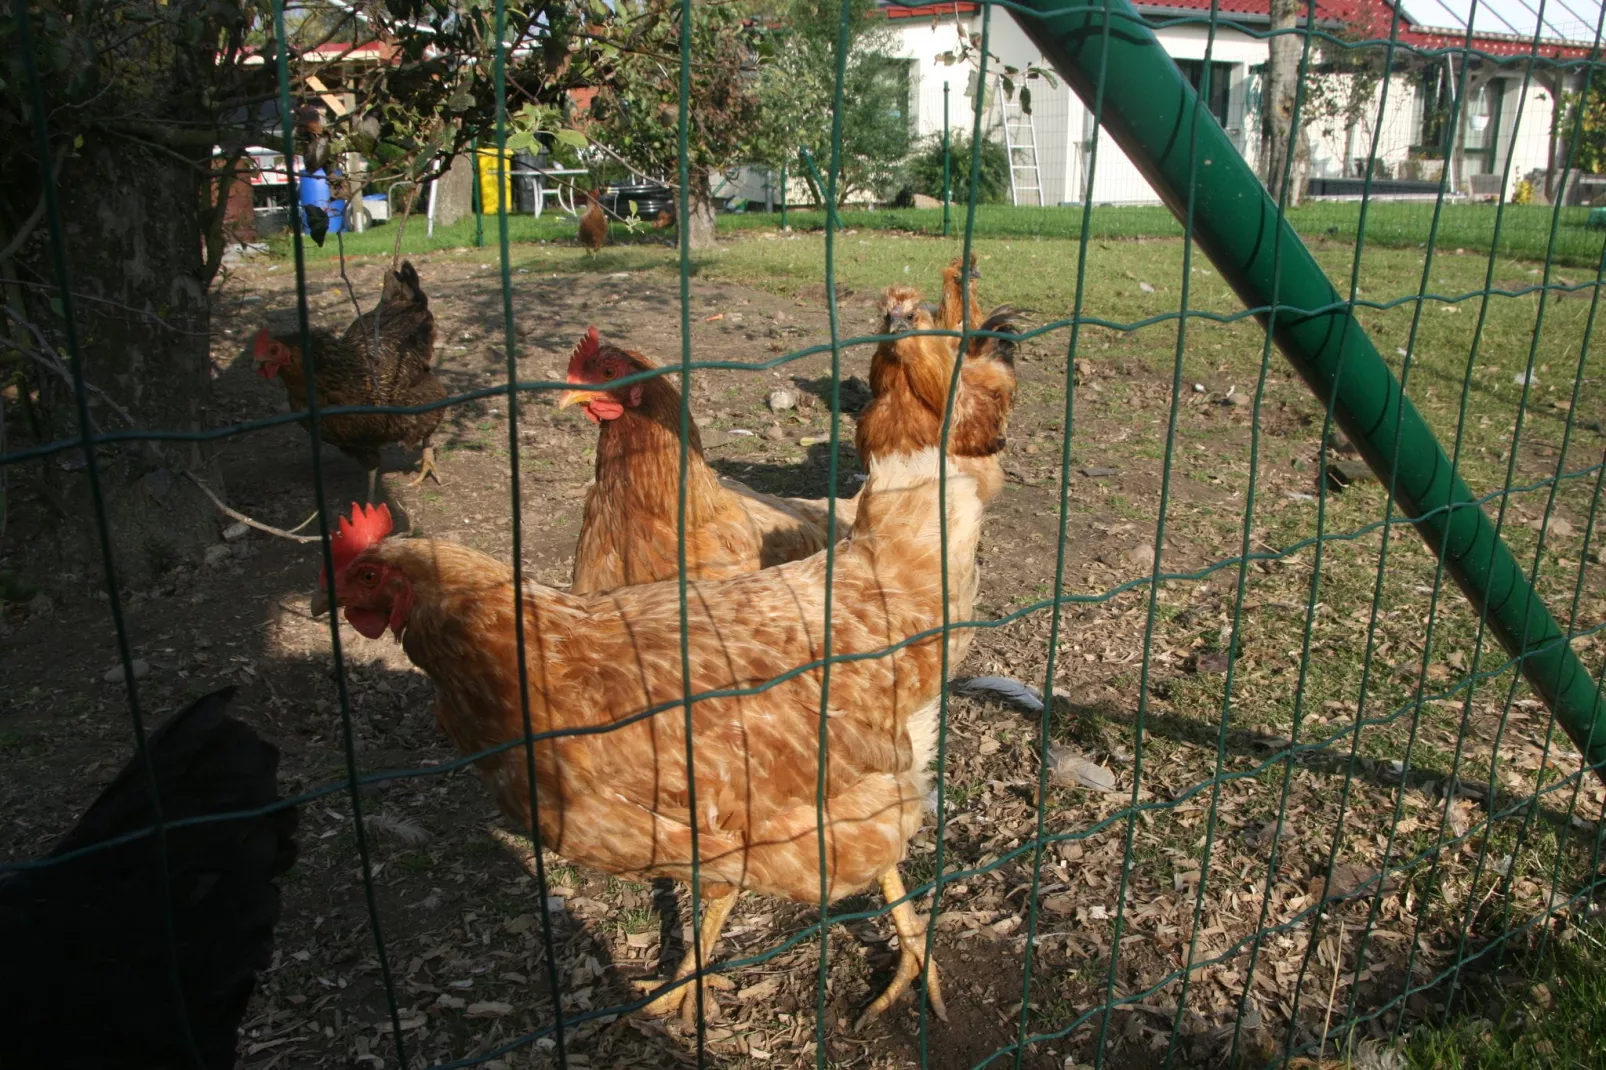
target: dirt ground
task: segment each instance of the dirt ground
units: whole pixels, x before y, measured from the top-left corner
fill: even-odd
[[[1043,830],[1052,835],[1031,909],[1039,719],[993,700],[955,696],[949,706],[945,872],[935,948],[952,1021],[929,1023],[928,1058],[938,1068],[971,1068],[1013,1044],[1019,1032],[1028,929],[1036,923],[1028,1020],[1030,1068],[1091,1062],[1106,1026],[1109,1066],[1189,1065],[1226,1063],[1242,998],[1241,1060],[1262,1063],[1297,1016],[1296,1042],[1395,995],[1403,976],[1428,977],[1456,951],[1461,912],[1492,932],[1504,900],[1425,900],[1423,884],[1492,888],[1482,837],[1463,835],[1437,871],[1388,881],[1363,950],[1367,897],[1307,918],[1330,854],[1359,886],[1376,871],[1391,826],[1405,840],[1482,818],[1483,798],[1428,775],[1401,786],[1382,744],[1349,761],[1349,739],[1272,764],[1288,728],[1250,715],[1219,731],[1220,659],[1211,645],[1236,591],[1236,567],[1165,586],[1145,667],[1146,586],[1063,612],[1051,736],[1109,772],[1114,788],[1051,787]],[[301,808],[302,861],[290,875],[275,967],[261,983],[241,1048],[250,1069],[396,1065],[385,983],[394,990],[410,1066],[496,1054],[488,1066],[555,1065],[555,1039],[501,1050],[554,1018],[540,909],[530,872],[491,830],[504,822],[470,771],[400,777],[364,789],[371,874],[382,931],[370,927],[353,825],[327,623],[308,616],[317,549],[253,533],[125,598],[145,709],[163,714],[223,682],[242,685],[234,710],[281,746],[285,793],[332,789]],[[6,608],[0,727],[0,858],[31,857],[63,832],[129,753],[126,709],[105,600],[87,577],[80,597]],[[1078,375],[1064,568],[1067,593],[1091,597],[1148,575],[1172,391],[1163,338],[1089,330]],[[987,514],[978,618],[992,622],[1053,595],[1066,369],[1062,334],[1024,344],[1005,491]],[[583,1016],[635,997],[632,979],[662,975],[684,950],[685,890],[600,877],[548,855],[552,934],[565,1017]],[[699,371],[692,396],[711,462],[766,492],[827,494],[829,354],[763,372]],[[666,271],[593,272],[569,261],[556,274],[526,267],[513,274],[519,376],[557,380],[586,326],[666,362],[679,357],[678,284]],[[1189,574],[1236,552],[1251,434],[1248,383],[1202,378],[1182,396],[1163,567]],[[399,524],[507,558],[512,542],[508,401],[495,396],[453,408],[437,440],[444,485],[407,486],[417,456],[388,453],[381,488]],[[730,1068],[813,1065],[820,944],[809,938],[759,964],[737,968],[704,1037],[706,1063]],[[596,428],[539,393],[522,396],[517,425],[526,574],[544,584],[567,584]],[[454,756],[432,719],[432,685],[390,641],[373,642],[342,631],[357,769],[425,772]],[[885,917],[830,928],[824,1030],[828,1061],[837,1068],[908,1066],[921,1058],[920,1025],[910,1000],[859,1036],[847,1024],[890,975],[897,945]],[[454,394],[497,384],[506,375],[498,273],[483,254],[437,252],[416,261],[438,319],[438,372]],[[756,362],[830,339],[821,288],[785,294],[694,278],[691,331],[696,359]],[[292,324],[295,278],[287,265],[257,261],[239,268],[215,296],[216,427],[285,410],[283,389],[252,374],[244,344],[258,327]],[[266,523],[293,528],[313,510],[313,476],[305,432],[292,423],[230,440],[222,454],[229,504]],[[1310,515],[1322,412],[1303,386],[1279,368],[1266,388],[1258,496]],[[1296,681],[1309,554],[1252,568],[1255,637],[1239,658],[1245,686],[1286,695]],[[698,1040],[676,1023],[604,1014],[564,1030],[568,1064],[592,1068],[696,1063]],[[1052,614],[1045,609],[981,631],[961,674],[1043,680]],[[815,920],[816,908],[744,896],[726,928],[718,959],[757,957]],[[1524,695],[1508,714],[1504,745],[1524,783],[1578,768],[1563,740],[1544,746],[1544,710]],[[313,321],[341,329],[352,315],[339,277],[320,267],[308,279]],[[1343,607],[1311,656],[1359,658],[1359,603]],[[1474,747],[1487,765],[1504,688],[1488,685],[1470,710]],[[331,449],[322,462],[331,504],[362,497],[362,470]],[[1338,731],[1355,708],[1335,695],[1310,702],[1308,732]],[[935,827],[917,835],[906,871],[911,888],[935,876]],[[843,330],[872,331],[874,292],[846,293]],[[1551,889],[1526,872],[1507,892],[1518,920]],[[1569,826],[1565,793],[1537,809],[1551,850]],[[1144,717],[1139,819],[1129,821],[1138,716]],[[366,303],[378,292],[381,264],[361,261],[350,272]],[[799,386],[799,408],[772,416],[764,398],[780,384]],[[1429,558],[1407,532],[1394,545],[1403,569],[1425,569]],[[856,492],[857,459],[844,445],[837,494]],[[843,353],[843,375],[866,375],[868,347]],[[1337,566],[1365,569],[1362,549],[1332,550]],[[1423,739],[1455,739],[1454,708]],[[1165,977],[1195,961],[1180,1017],[1181,982]],[[862,896],[832,910],[873,911],[880,898]],[[1287,787],[1287,824],[1277,845],[1274,818]],[[1382,1036],[1393,1011],[1356,1032]],[[1589,784],[1582,808],[1593,815],[1600,796]]]

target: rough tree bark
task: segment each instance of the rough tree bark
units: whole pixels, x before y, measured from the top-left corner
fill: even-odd
[[[1270,38],[1262,128],[1261,160],[1264,180],[1273,197],[1281,196],[1285,172],[1290,165],[1290,149],[1292,145],[1292,180],[1289,185],[1287,205],[1294,207],[1302,202],[1309,165],[1308,137],[1303,126],[1295,133],[1293,123],[1303,41],[1299,34],[1284,32]],[[1302,0],[1271,0],[1270,26],[1273,31],[1287,31],[1297,29],[1303,6]]]
[[[686,222],[689,248],[693,250],[707,249],[716,246],[716,231],[715,214],[709,175],[705,172],[692,171],[688,194],[688,208],[689,218]]]
[[[91,395],[90,414],[103,432],[129,428],[118,407],[142,429],[190,431],[208,426],[206,411],[210,398],[210,346],[203,235],[198,211],[204,189],[201,171],[168,154],[118,140],[89,141],[64,165],[58,183],[67,264],[85,380],[107,396]],[[119,581],[137,587],[177,564],[196,561],[218,535],[218,512],[182,473],[191,471],[222,491],[207,450],[195,444],[126,442],[102,447],[97,454]],[[101,556],[83,453],[74,449],[25,466],[13,520],[13,553],[30,583],[47,590],[101,582]],[[54,326],[57,297],[46,228],[42,226],[21,257],[25,276],[41,281],[26,289],[26,316],[36,324]],[[71,391],[65,381],[36,371],[41,389],[37,435],[51,441],[80,433]]]

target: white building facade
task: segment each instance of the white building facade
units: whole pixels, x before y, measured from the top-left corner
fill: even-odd
[[[1427,56],[1397,48],[1394,75],[1363,96],[1364,104],[1343,115],[1342,105],[1351,74],[1314,73],[1325,102],[1306,113],[1313,196],[1357,196],[1375,145],[1374,196],[1433,196],[1444,164],[1440,158],[1449,109],[1459,77],[1459,56]],[[1565,150],[1551,134],[1557,93],[1578,88],[1582,74],[1527,60],[1533,39],[1479,36],[1471,46],[1498,59],[1482,60],[1467,73],[1466,116],[1450,163],[1457,195],[1485,199],[1501,192],[1500,176],[1511,166],[1505,196],[1515,196],[1520,180],[1560,169]],[[1038,187],[1016,192],[1016,204],[1072,205],[1089,198],[1099,204],[1153,204],[1161,201],[1128,158],[1108,137],[1100,137],[1094,174],[1088,174],[1095,123],[1090,110],[1062,83],[1054,89],[1040,79],[1029,82],[1033,104],[1029,136],[1017,132],[1024,117],[1011,116],[1011,141],[1035,140],[1037,173],[1017,171],[1018,185]],[[1266,41],[1244,30],[1265,30],[1266,15],[1240,11],[1221,14],[1212,41],[1201,0],[1172,0],[1164,6],[1143,5],[1138,9],[1156,23],[1156,36],[1197,89],[1202,84],[1207,49],[1211,64],[1207,105],[1252,166],[1260,151],[1260,96],[1268,50]],[[971,130],[975,105],[975,66],[943,59],[960,48],[960,29],[979,34],[982,16],[977,4],[885,7],[893,54],[909,63],[910,115],[917,138],[942,132],[944,86],[948,86],[950,127],[957,133]],[[989,70],[1044,64],[1037,50],[1010,12],[999,8],[992,17]],[[1466,43],[1463,31],[1422,29],[1402,19],[1398,39],[1421,48],[1456,48]],[[993,139],[1003,143],[1006,115],[991,73],[984,106],[984,127]],[[1588,54],[1588,43],[1547,41],[1540,54],[1566,59]],[[1391,30],[1386,19],[1366,37],[1386,40]],[[1377,27],[1384,0],[1362,0],[1377,7],[1370,24]],[[1166,24],[1179,16],[1199,19],[1193,24]],[[1015,163],[1029,162],[1030,152],[1016,152]]]

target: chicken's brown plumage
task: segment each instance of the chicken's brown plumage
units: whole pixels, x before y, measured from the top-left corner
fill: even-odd
[[[714,897],[697,940],[704,962],[711,956],[723,920],[740,889],[816,902],[820,876],[815,809],[821,679],[814,669],[754,694],[696,701],[691,708],[698,806],[692,811],[685,761],[679,583],[661,581],[583,597],[526,584],[524,628],[531,723],[535,731],[583,729],[536,745],[542,841],[568,859],[611,872],[690,877],[690,826],[698,829],[703,890]],[[388,511],[374,509],[343,525],[336,545],[337,593],[350,623],[372,639],[395,631],[411,659],[437,681],[439,722],[461,752],[480,753],[522,735],[511,569],[484,555],[441,541],[388,539]],[[922,814],[936,727],[932,714],[943,687],[943,648],[929,635],[886,655],[836,663],[832,671],[826,776],[827,882],[833,899],[878,880],[890,903],[907,899],[895,866]],[[940,627],[944,611],[935,432],[909,450],[870,454],[870,476],[858,499],[853,533],[834,548],[832,652],[877,652]],[[693,693],[752,689],[822,657],[826,555],[816,555],[721,581],[689,580],[687,640]],[[975,552],[982,506],[977,476],[948,464],[948,619],[968,618],[976,589]],[[478,767],[505,813],[529,822],[524,754],[516,747],[480,759]],[[883,1011],[924,966],[924,934],[907,901],[891,911],[901,942],[899,973],[866,1014]],[[1003,408],[978,402],[956,412],[956,428],[978,440],[1001,440]],[[1012,382],[1007,345],[978,349],[978,372]],[[970,628],[948,635],[948,669],[956,668],[969,646]],[[599,397],[603,417],[621,408],[642,381]],[[652,1011],[695,1007],[683,988],[654,1000]],[[977,474],[992,480],[1000,464],[996,453],[972,459]],[[940,986],[931,972],[928,992],[940,1010]],[[694,958],[687,956],[676,977],[688,977]]]
[[[317,398],[320,409],[348,405],[414,406],[443,399],[447,392],[431,370],[435,337],[434,319],[414,266],[407,262],[387,275],[379,306],[355,320],[341,337],[317,328],[309,333],[317,374]],[[369,501],[373,499],[381,448],[392,442],[423,450],[423,463],[415,483],[435,473],[431,437],[443,419],[443,408],[415,414],[344,414],[320,416],[321,438],[358,461],[369,474]],[[274,337],[265,329],[256,336],[255,355],[262,375],[283,380],[292,410],[308,409],[306,365],[298,334]]]
[[[611,390],[608,383],[656,367],[645,355],[602,343],[593,328],[576,348],[567,376],[574,388],[561,397],[560,405],[581,404],[589,419],[600,424],[594,484],[587,496],[571,591],[584,594],[675,578],[679,573],[679,520],[681,393],[664,375]],[[809,556],[825,546],[828,502],[769,496],[718,476],[704,458],[697,426],[689,426],[687,467],[686,542],[687,577],[694,579],[721,579]],[[845,535],[853,519],[852,499],[837,502],[837,532]]]
[[[591,190],[586,193],[587,209],[580,220],[579,229],[580,242],[595,255],[607,242],[609,229],[606,215],[600,203],[600,190]]]
[[[958,257],[943,270],[941,295],[934,319],[937,329],[959,331],[963,329],[963,310],[968,292],[970,312],[970,329],[978,329],[983,321],[982,311],[976,298],[974,282],[980,278],[973,252],[967,262]],[[945,341],[952,355],[958,352],[961,339],[948,337]]]
[[[529,719],[532,731],[586,730],[545,739],[534,747],[542,843],[569,861],[608,872],[691,879],[694,824],[702,881],[728,887],[709,915],[721,919],[738,889],[817,904],[822,878],[816,814],[822,681],[819,669],[800,673],[755,695],[697,700],[690,708],[697,782],[692,809],[681,694],[751,689],[824,657],[826,554],[725,580],[691,582],[686,609],[690,680],[682,680],[680,584],[646,583],[587,598],[526,583],[523,596]],[[388,510],[373,510],[344,525],[336,546],[336,594],[349,622],[372,639],[395,631],[408,657],[437,683],[439,723],[462,754],[485,753],[523,736],[511,568],[480,553],[442,540],[388,538]],[[836,663],[831,672],[825,779],[825,885],[833,901],[879,881],[891,901],[902,897],[896,867],[926,808],[937,732],[936,705],[944,685],[942,636],[928,635],[885,655]],[[853,535],[835,547],[831,610],[833,654],[876,653],[940,628],[945,615],[940,524],[947,522],[948,619],[968,620],[976,589],[975,553],[982,507],[973,477],[950,471],[945,519],[939,503],[936,450],[873,462]],[[525,751],[517,746],[477,759],[476,766],[504,812],[528,829],[530,818]],[[907,964],[876,1013],[904,988],[923,962],[924,935],[906,902],[893,910]],[[960,628],[947,637],[949,665],[958,665],[974,633]],[[718,923],[703,934],[704,956],[711,953]]]
[[[874,399],[859,418],[855,446],[863,462],[876,457],[911,453],[940,440],[957,350],[949,350],[946,337],[909,332],[934,330],[935,322],[912,287],[890,287],[883,299],[881,333],[899,336],[879,344],[871,361],[870,384]],[[948,454],[961,469],[971,471],[980,481],[983,500],[989,500],[1002,485],[1002,469],[998,463],[1016,386],[1013,339],[973,336],[960,370],[960,382],[948,439]],[[1002,306],[974,327],[979,330],[1014,333],[1015,310]]]

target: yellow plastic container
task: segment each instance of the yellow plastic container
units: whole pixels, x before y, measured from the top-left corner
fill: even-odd
[[[494,147],[477,149],[477,165],[479,184],[480,213],[495,216],[501,209],[501,205],[505,203],[510,214],[514,210],[511,195],[511,173],[513,166],[513,153],[510,149],[500,156]],[[501,182],[497,182],[499,169]],[[500,197],[497,191],[500,184]]]

